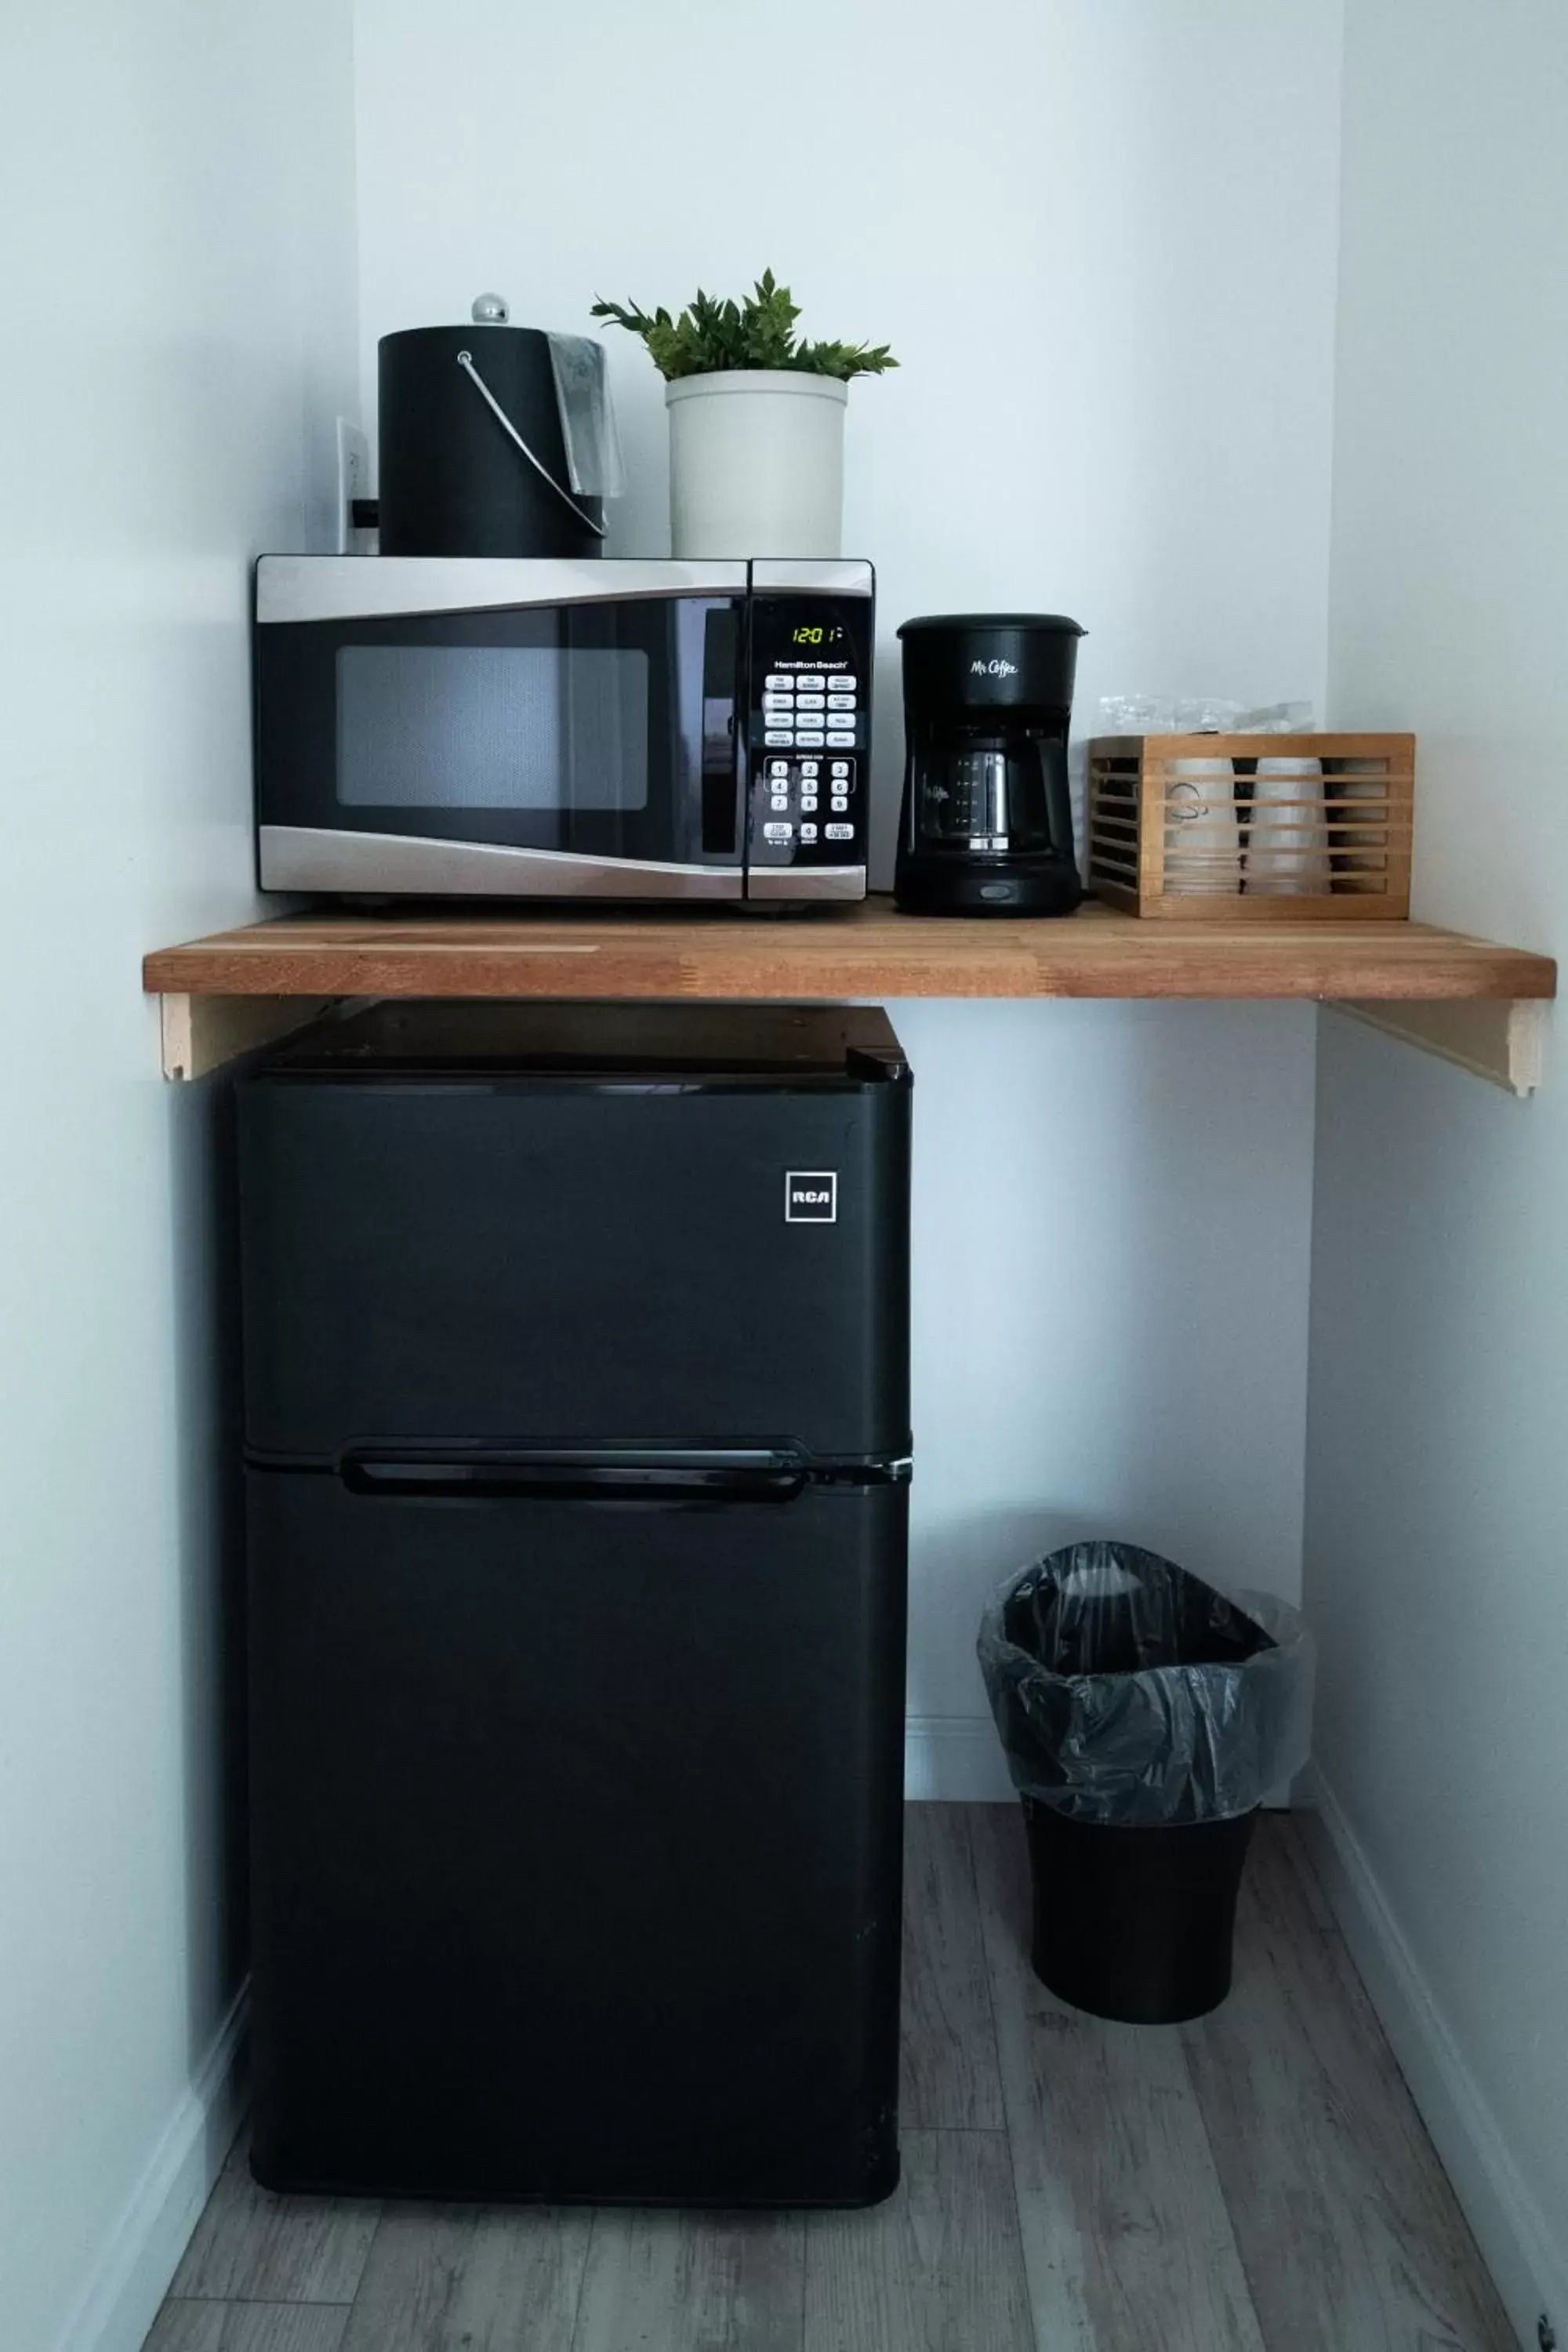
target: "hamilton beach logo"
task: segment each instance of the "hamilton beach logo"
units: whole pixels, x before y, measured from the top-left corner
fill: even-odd
[[[1002,657],[994,657],[988,661],[982,658],[977,658],[970,664],[971,675],[1002,677],[1013,677],[1018,674],[1017,666]]]
[[[816,1222],[832,1223],[837,1221],[837,1171],[811,1171],[786,1172],[785,1221],[792,1223]]]

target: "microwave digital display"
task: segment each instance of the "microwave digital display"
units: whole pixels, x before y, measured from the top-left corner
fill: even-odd
[[[636,646],[343,645],[337,649],[337,798],[348,807],[616,811],[643,810],[648,800],[648,656]]]

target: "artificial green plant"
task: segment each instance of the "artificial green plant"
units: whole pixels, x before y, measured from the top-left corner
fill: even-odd
[[[596,299],[591,315],[612,320],[642,338],[658,369],[667,380],[729,371],[784,370],[847,380],[862,374],[878,374],[899,365],[887,346],[853,345],[840,341],[797,342],[794,328],[800,313],[788,288],[778,285],[769,268],[742,302],[712,298],[699,289],[690,305],[675,319],[662,307],[650,314],[637,306]]]

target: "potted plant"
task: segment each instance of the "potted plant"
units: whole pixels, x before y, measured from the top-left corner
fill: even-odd
[[[592,311],[640,335],[664,379],[670,425],[672,552],[678,557],[837,556],[841,538],[844,416],[849,380],[898,365],[887,348],[795,339],[798,307],[768,269],[741,303],[699,293],[679,316],[599,299]]]

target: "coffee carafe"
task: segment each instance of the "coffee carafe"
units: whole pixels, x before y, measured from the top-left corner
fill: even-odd
[[[921,616],[902,625],[906,765],[895,884],[896,902],[904,911],[932,914],[1058,915],[1072,912],[1082,897],[1074,848],[1066,749],[1080,625],[1062,615],[1015,614]]]

